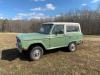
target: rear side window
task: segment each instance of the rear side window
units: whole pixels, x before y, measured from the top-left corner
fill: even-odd
[[[79,32],[79,26],[67,26],[67,32]]]

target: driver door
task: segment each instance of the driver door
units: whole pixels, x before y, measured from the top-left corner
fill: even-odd
[[[63,47],[65,46],[65,40],[66,40],[64,32],[64,25],[54,25],[54,27],[52,31],[52,33],[50,37],[50,48],[54,48]]]

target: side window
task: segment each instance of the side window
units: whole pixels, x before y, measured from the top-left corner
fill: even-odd
[[[67,32],[79,32],[79,26],[67,26]]]
[[[64,25],[55,25],[53,30],[52,33],[53,34],[64,34]]]

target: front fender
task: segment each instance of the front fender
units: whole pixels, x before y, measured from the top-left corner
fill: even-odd
[[[42,44],[45,48],[46,49],[50,48],[49,47],[49,42],[47,41],[35,40],[30,40],[32,41],[28,40],[27,41],[23,41],[22,44],[22,48],[27,50],[28,49],[30,45],[38,43]]]

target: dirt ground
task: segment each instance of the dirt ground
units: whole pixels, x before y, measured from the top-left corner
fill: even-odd
[[[78,47],[77,51],[73,52],[68,52],[66,48],[53,50],[49,51],[48,50],[39,61],[29,61],[29,60],[26,55],[19,54],[19,52],[17,50],[15,45],[16,41],[16,34],[14,33],[0,33],[0,75],[100,75],[100,36],[85,36],[84,39],[84,43],[78,46]]]

